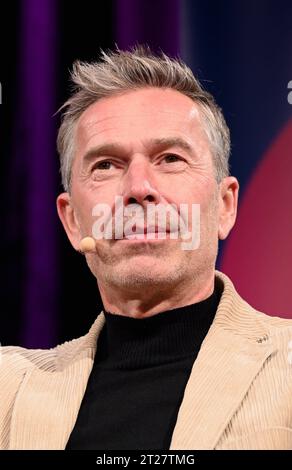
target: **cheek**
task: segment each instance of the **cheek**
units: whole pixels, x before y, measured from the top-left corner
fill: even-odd
[[[93,198],[89,195],[83,191],[75,191],[73,199],[73,191],[72,194],[72,198],[74,207],[76,212],[76,216],[78,220],[82,236],[91,235],[91,231],[94,220],[93,221],[92,210],[95,204]]]
[[[92,228],[94,221],[92,214],[92,209],[88,207],[84,207],[79,210],[80,215],[80,228],[82,236],[91,236],[92,234]]]
[[[96,188],[95,186],[94,190],[88,190],[85,192],[83,187],[82,190],[76,190],[74,194],[74,199],[76,203],[74,206],[76,209],[78,215],[78,219],[80,223],[80,228],[82,236],[92,236],[92,231],[94,224],[99,218],[99,217],[107,219],[107,217],[112,216],[114,208],[115,198],[116,193],[113,193],[108,187],[106,191],[102,188]],[[106,211],[105,213],[103,205],[106,205],[111,215]],[[98,211],[99,209],[99,215],[93,215],[93,210]],[[101,206],[100,208],[96,207],[100,204]]]
[[[214,236],[216,235],[217,231],[219,214],[218,209],[218,201],[217,194],[216,190],[211,192],[209,188],[205,188],[204,191],[199,191],[194,195],[193,200],[196,204],[199,204],[201,233],[208,233],[211,235],[214,231]]]
[[[193,191],[184,192],[179,193],[179,188],[175,193],[175,198],[179,206],[181,203],[182,205],[186,204],[189,209],[190,214],[192,210],[192,205],[200,205],[200,211],[202,214],[208,212],[211,202],[211,196],[206,189],[202,189],[197,187],[193,189]]]

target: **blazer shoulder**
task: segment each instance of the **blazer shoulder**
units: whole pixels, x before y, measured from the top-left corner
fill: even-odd
[[[72,363],[75,359],[85,355],[90,357],[94,354],[96,347],[96,341],[104,323],[104,316],[100,314],[90,329],[89,332],[79,338],[70,340],[49,349],[32,349],[16,346],[2,346],[0,349],[0,372],[5,368],[22,371],[35,367],[44,371],[48,371],[52,372],[61,370]]]
[[[215,319],[216,323],[230,330],[231,329],[236,333],[261,341],[265,338],[270,337],[278,338],[283,345],[292,339],[292,319],[282,318],[279,316],[272,316],[257,309],[252,306],[245,300],[244,300],[236,290],[232,282],[227,275],[219,271],[216,271],[216,278],[221,284],[222,294]]]
[[[260,322],[265,325],[265,329],[269,332],[268,334],[276,347],[280,351],[284,354],[285,360],[291,369],[292,359],[292,319],[283,318],[275,316],[271,316],[266,314],[262,312],[256,311],[256,314]],[[288,356],[288,362],[286,361]]]
[[[260,321],[261,321],[275,330],[275,332],[278,330],[283,330],[287,329],[289,331],[292,327],[292,318],[285,318],[278,316],[273,316],[269,315],[266,313],[256,310],[254,310]]]
[[[0,372],[4,370],[4,369],[8,369],[12,372],[16,373],[18,371],[22,372],[36,366],[37,367],[43,369],[48,370],[52,369],[56,358],[57,347],[49,349],[30,349],[22,347],[16,346],[2,346],[0,350]]]

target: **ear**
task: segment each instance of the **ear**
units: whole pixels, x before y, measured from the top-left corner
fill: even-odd
[[[80,225],[77,218],[76,212],[72,205],[70,194],[66,192],[60,194],[57,198],[56,202],[58,215],[62,223],[68,237],[71,243],[75,250],[78,250],[79,248],[81,236]]]
[[[234,177],[231,176],[223,178],[220,184],[219,191],[219,216],[218,235],[219,239],[223,240],[227,237],[235,223],[237,212],[238,199],[239,185],[238,180]]]

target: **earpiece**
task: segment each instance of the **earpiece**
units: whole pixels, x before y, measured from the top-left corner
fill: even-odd
[[[82,239],[81,239],[79,247],[79,252],[84,253],[91,253],[96,252],[96,243],[93,237],[86,237]]]

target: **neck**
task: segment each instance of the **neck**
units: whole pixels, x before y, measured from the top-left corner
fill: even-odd
[[[155,284],[147,285],[138,288],[131,291],[122,288],[112,287],[99,282],[98,285],[105,311],[135,318],[144,318],[149,317],[161,312],[203,301],[209,297],[214,291],[215,270],[213,268],[212,272],[193,278],[190,282],[180,283],[175,286],[163,286]]]

